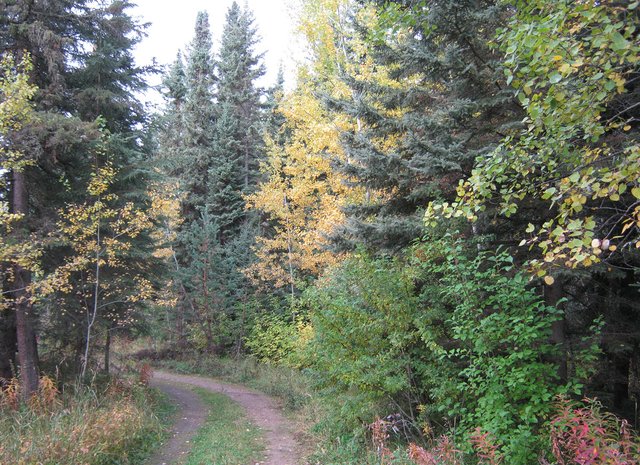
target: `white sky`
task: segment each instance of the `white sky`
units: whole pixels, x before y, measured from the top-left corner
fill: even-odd
[[[148,36],[139,44],[135,52],[136,59],[139,65],[150,64],[154,57],[160,65],[172,63],[179,49],[183,51],[193,38],[196,16],[199,11],[208,11],[215,53],[219,48],[220,38],[225,20],[226,12],[234,0],[133,0],[138,6],[130,10],[131,15],[151,24],[147,29]],[[253,12],[260,42],[255,48],[258,53],[265,52],[264,61],[268,72],[259,84],[265,86],[272,85],[275,81],[279,65],[283,64],[287,88],[293,87],[295,64],[294,57],[299,55],[297,43],[293,33],[293,17],[292,6],[295,0],[237,0],[241,7],[247,6]],[[158,96],[151,93],[145,98],[155,103],[159,102]],[[160,77],[153,79],[152,85],[159,84]]]

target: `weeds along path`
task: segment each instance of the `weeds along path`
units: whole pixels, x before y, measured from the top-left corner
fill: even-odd
[[[258,463],[266,465],[300,465],[300,460],[296,452],[297,446],[293,436],[293,427],[284,417],[276,403],[271,397],[242,386],[225,383],[210,378],[188,375],[180,375],[157,370],[151,383],[165,392],[176,401],[178,408],[178,420],[174,427],[174,434],[170,441],[149,461],[149,465],[176,464],[183,463],[189,450],[189,441],[206,417],[207,411],[197,395],[179,384],[194,386],[224,394],[239,404],[246,410],[248,419],[263,431],[266,444],[266,458]],[[185,435],[181,430],[190,431]]]

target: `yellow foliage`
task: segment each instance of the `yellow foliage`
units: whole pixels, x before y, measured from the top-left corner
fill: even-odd
[[[10,54],[0,57],[0,142],[0,166],[3,171],[19,172],[34,162],[25,154],[12,148],[10,141],[10,136],[12,132],[20,130],[24,126],[35,119],[31,99],[36,92],[37,88],[29,83],[29,73],[32,67],[28,56],[18,63]],[[20,234],[20,239],[11,233],[21,228],[22,215],[10,213],[7,198],[3,196],[0,200],[0,262],[18,265],[33,272],[38,272],[41,252],[40,244],[35,238],[25,234]],[[13,266],[5,266],[1,272],[7,280],[12,281]],[[5,294],[0,293],[0,312],[6,305]],[[0,175],[0,188],[5,189],[6,175]]]
[[[349,179],[334,170],[332,160],[347,160],[340,142],[342,133],[364,131],[363,122],[347,114],[328,110],[317,97],[318,92],[328,94],[337,99],[353,99],[352,90],[339,76],[341,70],[359,78],[391,87],[398,87],[404,84],[390,78],[388,68],[376,64],[368,52],[369,46],[356,36],[347,18],[347,10],[355,11],[360,21],[369,26],[378,20],[374,6],[358,7],[351,0],[328,0],[316,1],[304,0],[302,4],[299,30],[309,46],[311,61],[301,68],[297,90],[283,98],[278,110],[286,117],[285,130],[291,136],[282,147],[268,140],[268,159],[262,170],[269,176],[256,193],[247,198],[248,207],[265,212],[274,226],[275,234],[259,238],[257,253],[259,261],[247,271],[249,275],[277,286],[295,285],[297,272],[304,275],[318,275],[325,268],[344,258],[327,250],[327,237],[346,220],[342,211],[347,204],[374,200],[384,194],[353,186]],[[398,144],[400,135],[373,141],[383,152]],[[350,50],[358,57],[349,56],[339,47],[348,37]],[[398,111],[378,108],[381,112]],[[322,76],[320,83],[312,76]]]
[[[12,55],[8,54],[0,57],[0,136],[4,136],[11,132],[19,130],[35,118],[31,100],[38,88],[29,83],[29,72],[33,69],[28,56],[17,63]],[[12,150],[8,144],[0,144],[0,160],[2,168],[6,170],[21,170],[33,162],[26,155],[18,151]],[[4,181],[0,177],[0,182]]]
[[[260,237],[257,253],[259,261],[248,271],[250,275],[279,286],[295,284],[294,273],[300,271],[306,274],[318,274],[324,267],[335,262],[339,257],[325,250],[327,235],[344,220],[341,208],[353,194],[340,175],[334,172],[326,154],[342,157],[342,150],[338,142],[340,130],[348,126],[347,119],[331,119],[309,89],[302,88],[286,98],[282,106],[282,112],[287,118],[287,125],[292,131],[291,141],[283,148],[268,140],[268,159],[262,170],[270,176],[256,193],[246,198],[249,208],[258,209],[266,213],[275,225],[276,234],[272,237]]]

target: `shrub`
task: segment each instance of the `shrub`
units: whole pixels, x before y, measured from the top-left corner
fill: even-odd
[[[252,355],[262,362],[268,364],[282,364],[290,355],[294,349],[297,336],[297,330],[295,322],[291,319],[287,319],[283,316],[270,313],[266,313],[258,317],[249,335],[245,340],[245,344]]]
[[[411,279],[400,262],[383,258],[375,258],[360,252],[335,269],[313,288],[308,289],[304,297],[309,308],[313,337],[303,351],[302,359],[305,366],[309,366],[317,387],[324,392],[327,404],[334,407],[332,427],[340,434],[357,431],[365,424],[371,424],[377,415],[384,417],[400,408],[409,411],[423,398],[415,380],[429,354],[427,350],[415,351],[420,344],[414,320],[419,313]]]
[[[428,315],[439,315],[443,321],[437,350],[442,359],[456,367],[452,378],[436,380],[440,383],[434,391],[433,409],[439,411],[457,425],[460,443],[468,442],[476,429],[492,434],[507,463],[527,465],[535,462],[544,442],[540,429],[553,413],[553,399],[556,395],[579,390],[580,386],[574,382],[562,384],[558,378],[555,361],[556,348],[549,342],[552,323],[560,317],[560,311],[545,304],[530,285],[529,277],[516,269],[511,256],[506,251],[471,253],[465,249],[460,239],[446,238],[439,242],[424,242],[414,249],[415,265],[420,271],[418,275],[422,282],[421,298]],[[433,338],[432,322],[427,320],[423,322],[426,343]]]
[[[556,375],[556,348],[550,342],[551,325],[562,315],[558,309],[546,305],[531,286],[529,276],[517,270],[508,252],[479,252],[461,239],[448,236],[435,240],[425,240],[413,247],[405,259],[375,258],[361,251],[334,269],[306,293],[314,335],[306,351],[306,362],[329,404],[337,398],[331,426],[339,434],[355,431],[379,417],[400,412],[413,424],[406,438],[423,430],[431,437],[449,433],[449,425],[455,425],[453,440],[464,452],[471,452],[476,427],[494,438],[494,450],[485,452],[514,465],[527,465],[536,461],[546,441],[542,428],[552,415],[554,396],[580,390],[580,385],[575,379],[563,384]]]
[[[628,423],[624,420],[620,420],[612,414],[603,412],[600,404],[594,400],[585,400],[582,406],[563,398],[559,403],[559,413],[551,423],[550,437],[553,455],[559,465],[638,465],[640,461],[640,438],[631,434]]]

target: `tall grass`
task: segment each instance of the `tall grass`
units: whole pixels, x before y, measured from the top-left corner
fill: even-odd
[[[162,439],[164,432],[157,412],[169,409],[158,393],[138,384],[113,379],[104,389],[81,387],[66,390],[63,394],[58,393],[53,383],[45,377],[41,385],[46,386],[26,404],[19,405],[14,402],[11,390],[0,396],[0,464],[29,465],[33,464],[54,465],[88,464],[93,465],[120,464],[138,464],[146,457],[150,449]]]

